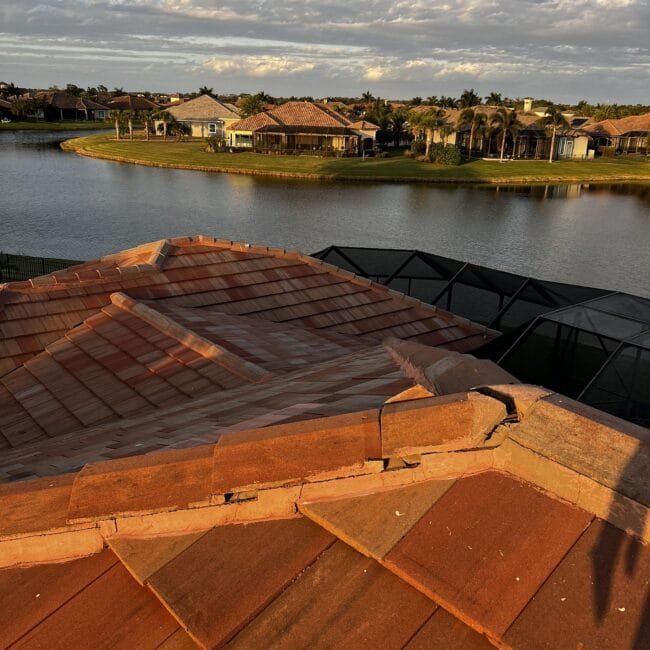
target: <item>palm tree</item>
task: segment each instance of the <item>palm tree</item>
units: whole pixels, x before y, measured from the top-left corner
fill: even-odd
[[[167,111],[162,111],[157,114],[158,119],[161,123],[158,127],[159,131],[161,128],[163,135],[163,140],[166,141],[169,127],[173,124],[174,120],[173,116]]]
[[[502,139],[500,153],[500,162],[503,162],[506,140],[508,135],[511,135],[514,139],[522,126],[518,119],[515,111],[507,109],[503,107],[499,107],[496,112],[492,120],[492,125],[496,132],[501,134]]]
[[[246,96],[241,102],[240,107],[241,116],[245,118],[262,112],[266,103],[260,92],[259,94]]]
[[[133,120],[136,116],[136,112],[130,109],[123,111],[122,116],[126,120],[128,128],[129,134],[129,139],[133,142]]]
[[[563,129],[567,129],[571,127],[558,108],[550,107],[542,118],[538,122],[546,128],[544,129],[550,129],[552,134],[549,158],[549,163],[553,162],[556,134],[558,128]]]
[[[203,86],[199,88],[198,93],[200,95],[210,95],[210,97],[213,93],[213,89],[212,87],[208,88],[207,86]]]
[[[144,132],[146,141],[149,141],[149,130],[150,124],[152,120],[153,114],[153,110],[140,111],[140,114],[143,124]]]
[[[407,122],[407,115],[405,111],[400,109],[400,110],[395,111],[390,115],[389,122],[390,130],[392,134],[395,146],[399,147],[401,139],[405,131],[405,126]]]
[[[501,93],[492,92],[487,96],[485,98],[485,104],[493,106],[498,106],[502,104],[502,97]]]
[[[477,132],[482,132],[487,122],[487,118],[485,113],[476,111],[472,108],[465,108],[460,115],[459,126],[470,126],[470,134],[468,150],[468,159],[471,159],[471,155],[473,146],[474,138]]]
[[[468,108],[480,104],[480,98],[473,88],[469,90],[465,89],[462,94],[458,102],[459,109]]]
[[[364,103],[368,103],[373,102],[374,98],[373,94],[369,91],[365,91],[362,95],[362,100],[363,98]]]
[[[428,96],[426,102],[427,104],[433,106],[437,105],[439,102],[439,98],[436,96]]]
[[[432,108],[425,111],[409,111],[408,118],[409,125],[419,131],[424,131],[426,135],[426,142],[425,157],[429,157],[432,142],[435,131],[440,131],[446,126],[445,122],[444,113],[442,109]]]
[[[123,118],[123,111],[116,109],[112,111],[112,113],[116,134],[116,139],[119,140],[120,138],[120,129]]]

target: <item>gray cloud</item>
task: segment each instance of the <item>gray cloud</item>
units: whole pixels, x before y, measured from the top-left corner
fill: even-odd
[[[361,3],[338,0],[243,0],[219,2],[204,0],[4,0],[0,9],[0,77],[30,86],[72,82],[82,85],[101,84],[160,90],[191,90],[205,83],[223,92],[264,89],[275,94],[357,94],[367,89],[388,97],[458,93],[465,87],[474,87],[483,94],[496,89],[510,96],[543,96],[550,99],[649,102],[650,74],[650,10],[647,0],[371,0]]]

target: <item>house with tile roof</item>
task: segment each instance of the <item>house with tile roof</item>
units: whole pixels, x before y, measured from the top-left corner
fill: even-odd
[[[159,105],[143,96],[127,94],[127,95],[114,97],[106,102],[106,104],[111,111],[127,111],[142,112],[155,110],[159,109]]]
[[[51,120],[72,120],[76,121],[83,120],[91,120],[102,121],[108,117],[110,110],[107,105],[101,104],[86,97],[78,97],[59,90],[55,91],[46,91],[41,93],[37,93],[36,98],[42,106],[43,113],[45,118]]]
[[[191,136],[203,138],[213,136],[224,137],[228,127],[241,119],[236,107],[223,103],[209,95],[205,94],[194,99],[175,104],[165,109],[173,118],[189,127]],[[158,125],[163,122],[155,121],[155,132],[158,133]]]
[[[647,154],[650,148],[650,113],[637,116],[630,116],[616,120],[608,119],[587,125],[583,128],[592,136],[596,145],[600,147],[610,147],[621,153],[643,153]]]
[[[549,159],[551,138],[540,122],[545,113],[546,108],[517,112],[517,119],[523,125],[516,139],[508,138],[506,144],[507,155],[511,158],[520,159]],[[569,129],[559,130],[555,139],[554,159],[567,159],[582,160],[593,156],[593,150],[589,154],[591,141],[590,135],[583,129],[572,125]],[[443,128],[434,130],[431,142],[457,146],[466,151],[469,147],[470,133],[470,125],[462,123],[461,117],[463,110],[444,108],[442,112]],[[496,133],[480,134],[474,139],[473,148],[487,156],[498,154],[500,147],[500,136]],[[488,123],[493,120],[499,107],[480,105],[472,108],[475,112],[485,115]],[[435,107],[422,105],[411,109],[415,112],[425,112],[439,109]],[[418,130],[416,137],[425,137]]]
[[[379,127],[368,122],[356,123],[334,110],[329,104],[302,101],[290,101],[234,123],[228,127],[229,145],[235,149],[252,149],[256,151],[268,153],[285,153],[348,156],[360,155],[364,148],[371,149],[374,144],[376,132]]]
[[[300,253],[197,236],[155,242],[24,282],[0,284],[0,612],[1,647],[189,647],[574,648],[643,648],[650,638],[648,579],[650,572],[650,432],[542,388],[523,385],[498,366],[470,355],[497,333]]]

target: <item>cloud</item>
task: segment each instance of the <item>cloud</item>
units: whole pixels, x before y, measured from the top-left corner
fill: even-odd
[[[262,55],[263,56],[252,56],[235,59],[214,58],[207,61],[202,65],[206,68],[223,76],[234,75],[241,75],[253,77],[268,77],[292,75],[310,71],[316,67],[315,63],[297,60],[292,60],[288,58]]]
[[[223,91],[248,91],[258,78],[270,78],[267,91],[279,94],[357,94],[367,88],[391,97],[437,94],[457,94],[473,84],[481,94],[495,90],[511,96],[535,95],[570,101],[584,97],[596,101],[650,101],[650,47],[647,36],[650,17],[648,0],[366,0],[363,4],[337,0],[101,0],[2,0],[0,7],[0,45],[4,63],[19,84],[32,85],[72,82],[84,85],[100,83],[121,86],[137,81],[137,88],[190,90],[206,83]],[[51,77],[58,63],[61,70],[60,77]],[[148,68],[143,76],[143,65],[158,64]]]

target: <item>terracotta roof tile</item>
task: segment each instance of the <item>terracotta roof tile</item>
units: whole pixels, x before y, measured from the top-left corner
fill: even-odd
[[[459,650],[490,650],[494,647],[485,636],[481,635],[441,608],[438,608],[435,612],[405,647],[405,650],[444,650],[448,649]]]
[[[152,575],[148,581],[150,587],[196,641],[202,645],[212,647],[228,641],[270,603],[310,564],[333,542],[333,537],[307,519],[296,519],[245,525],[233,525],[214,528]]]
[[[505,635],[505,640],[515,648],[583,647],[588,648],[646,648],[650,635],[650,617],[648,581],[650,574],[650,549],[603,521],[594,521],[547,580]]]
[[[338,541],[308,567],[286,591],[275,600],[232,640],[228,647],[239,648],[283,647],[301,648],[370,647],[395,648],[403,647],[427,619],[435,608],[433,603],[372,560],[365,558]]]
[[[0,645],[5,648],[16,642],[46,618],[54,613],[117,563],[117,559],[109,550],[100,554],[68,563],[42,565],[25,568],[0,569],[0,594],[7,595],[12,594],[10,598],[2,598],[2,607],[0,607]],[[55,642],[55,637],[43,640],[50,643]]]
[[[178,625],[148,589],[138,585],[119,561],[43,620],[18,642],[17,647],[33,647],[66,648],[91,646],[96,647],[139,647],[145,644],[149,647],[154,647],[165,640],[176,631]],[[109,551],[104,552],[109,555],[114,555]]]
[[[454,483],[450,481],[427,481],[419,484],[357,497],[310,503],[306,502],[300,503],[300,511],[314,521],[363,554],[381,560],[448,489]]]
[[[114,537],[109,539],[109,546],[138,582],[143,585],[148,578],[201,537],[205,532],[154,538],[142,538]]]
[[[531,486],[501,474],[487,473],[458,481],[443,495],[386,557],[384,564],[476,629],[498,637],[505,632],[592,520],[589,514],[548,497]]]

